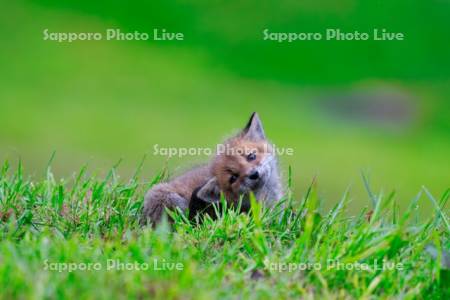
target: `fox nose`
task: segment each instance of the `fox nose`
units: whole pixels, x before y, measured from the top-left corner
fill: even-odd
[[[248,177],[249,179],[254,180],[258,179],[259,177],[259,172],[257,171],[253,171]]]

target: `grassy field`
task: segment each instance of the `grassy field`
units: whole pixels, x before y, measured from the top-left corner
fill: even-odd
[[[448,3],[404,0],[385,3],[351,0],[341,1],[303,1],[285,6],[274,0],[257,3],[210,3],[210,8],[197,1],[132,1],[124,7],[114,1],[107,5],[85,0],[19,0],[3,4],[0,31],[3,41],[0,54],[0,162],[9,161],[0,167],[0,299],[122,298],[191,299],[237,298],[407,298],[449,299],[449,222],[448,218],[450,131],[450,63]],[[155,147],[211,148],[244,126],[252,111],[260,113],[268,138],[280,148],[294,148],[294,156],[279,156],[283,180],[290,192],[281,207],[268,211],[254,204],[249,216],[223,211],[217,221],[205,220],[201,225],[188,223],[177,213],[172,227],[166,222],[154,230],[138,226],[144,193],[157,182],[208,159],[205,155],[170,158],[152,153]],[[347,31],[371,31],[376,27],[406,34],[404,42],[340,41],[282,44],[261,39],[264,27],[276,32],[323,31],[330,26]],[[43,32],[104,32],[108,27],[128,31],[151,32],[155,28],[185,33],[185,42],[127,41],[83,41],[64,43],[43,40]],[[108,171],[120,157],[121,163]],[[145,163],[138,164],[146,153]],[[371,179],[362,179],[361,172]]]
[[[229,210],[220,211],[218,220],[205,219],[202,224],[187,222],[181,214],[175,213],[173,229],[166,221],[155,229],[139,227],[138,222],[145,191],[166,176],[164,171],[148,182],[140,177],[140,168],[129,180],[120,179],[115,167],[103,178],[91,175],[85,167],[68,179],[56,179],[48,167],[43,180],[35,181],[25,176],[22,167],[12,171],[6,162],[0,172],[0,299],[92,299],[96,298],[211,299],[217,298],[264,299],[290,298],[367,299],[449,299],[449,221],[445,211],[445,205],[449,197],[449,189],[440,195],[433,195],[424,187],[414,199],[407,199],[410,204],[408,209],[399,211],[397,195],[383,195],[371,190],[369,182],[362,176],[367,188],[367,207],[351,218],[346,211],[351,190],[344,194],[341,199],[325,199],[334,203],[333,209],[324,212],[313,181],[303,197],[294,197],[289,193],[280,206],[268,211],[253,201],[250,215],[237,214]],[[418,204],[426,201],[432,204],[434,213],[429,219],[418,214]]]

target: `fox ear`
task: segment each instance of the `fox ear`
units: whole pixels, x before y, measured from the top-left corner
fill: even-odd
[[[254,112],[251,116],[247,124],[243,130],[241,134],[242,137],[245,138],[252,140],[262,140],[266,139],[264,131],[261,120],[256,112]]]
[[[220,191],[217,180],[215,177],[213,177],[197,191],[197,197],[202,200],[206,202],[211,202],[209,203],[218,202],[220,199]]]

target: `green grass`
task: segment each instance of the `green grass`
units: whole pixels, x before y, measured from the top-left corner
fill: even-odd
[[[6,162],[0,174],[0,298],[31,299],[48,299],[75,298],[79,299],[148,297],[164,299],[262,298],[267,299],[308,297],[330,297],[338,299],[365,298],[421,298],[436,299],[448,297],[449,272],[445,249],[449,249],[449,223],[444,207],[449,195],[448,189],[439,201],[424,188],[411,203],[408,210],[399,212],[395,195],[381,196],[368,189],[367,202],[373,201],[374,206],[361,211],[357,216],[349,217],[346,208],[349,201],[349,193],[345,194],[329,212],[323,212],[320,207],[322,201],[333,201],[319,199],[314,180],[303,198],[295,199],[289,196],[277,207],[269,211],[253,201],[250,215],[240,214],[224,209],[217,220],[205,219],[202,224],[190,224],[180,213],[174,213],[174,224],[172,229],[167,220],[155,229],[139,227],[138,223],[145,191],[153,184],[165,178],[164,171],[150,181],[141,181],[139,169],[130,180],[120,180],[114,167],[104,179],[90,174],[85,166],[69,180],[55,179],[48,167],[44,180],[35,181],[24,177],[22,167],[12,171]],[[117,260],[122,263],[138,264],[142,268],[148,263],[148,270],[107,270],[109,260]],[[431,201],[436,209],[430,218],[421,220],[416,208],[419,201]],[[81,268],[91,262],[91,270],[62,271],[63,265],[58,263],[72,263]],[[343,266],[356,268],[358,263],[362,266],[369,266],[369,270],[342,270]],[[168,270],[172,262],[181,264],[183,270]],[[329,267],[329,259],[340,263],[341,269]],[[292,270],[306,265],[311,264],[309,270]],[[159,267],[166,266],[165,270],[154,270],[155,259]],[[391,269],[392,264],[401,264],[402,269]],[[384,258],[386,268],[382,269],[380,263]]]

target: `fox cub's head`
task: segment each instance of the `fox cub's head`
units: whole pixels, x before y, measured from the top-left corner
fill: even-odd
[[[236,203],[242,195],[246,199],[251,191],[256,194],[269,180],[276,167],[276,160],[274,151],[271,145],[267,140],[263,128],[262,123],[257,113],[253,113],[244,129],[235,136],[225,141],[223,144],[219,145],[216,157],[212,161],[212,171],[213,177],[198,191],[197,195],[199,198],[209,202],[217,202],[220,198],[220,192],[223,193],[228,202]]]

